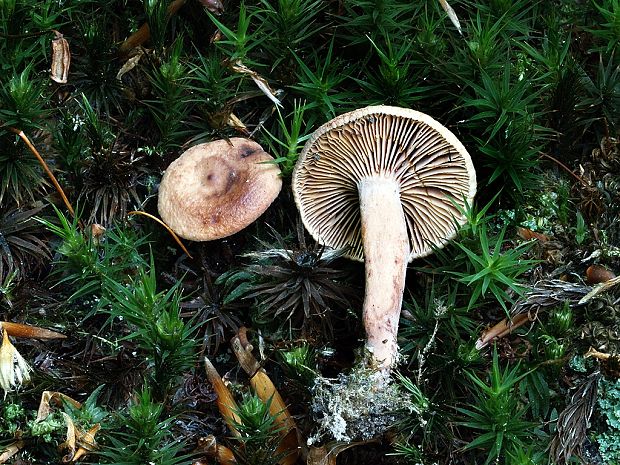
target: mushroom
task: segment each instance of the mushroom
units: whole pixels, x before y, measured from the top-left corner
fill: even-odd
[[[398,349],[396,340],[407,266],[411,260],[428,255],[436,248],[441,248],[455,235],[459,225],[466,221],[456,205],[463,207],[472,201],[476,191],[476,176],[470,156],[452,132],[429,116],[414,110],[388,106],[371,106],[344,114],[326,123],[314,132],[303,148],[293,174],[293,193],[305,227],[319,243],[335,248],[348,248],[347,257],[365,262],[365,295],[363,307],[363,320],[367,338],[366,345],[378,368],[388,373],[397,361]]]
[[[186,151],[167,168],[160,183],[158,201],[158,210],[163,221],[177,234],[185,239],[197,241],[208,241],[227,237],[243,229],[258,218],[278,196],[282,185],[279,168],[257,142],[242,138],[232,138],[228,140],[218,140],[193,146]]]

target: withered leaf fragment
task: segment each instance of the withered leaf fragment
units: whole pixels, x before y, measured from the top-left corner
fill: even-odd
[[[441,6],[447,14],[450,20],[456,28],[461,36],[462,34],[462,29],[460,23],[456,14],[452,7],[448,4],[447,0],[439,0],[439,2]]]
[[[71,55],[68,42],[61,33],[55,31],[56,36],[52,41],[51,79],[60,84],[66,84],[68,79],[68,75],[71,59]]]
[[[224,12],[224,8],[223,3],[219,0],[200,0],[200,3],[210,12],[216,15],[220,15]]]
[[[579,387],[572,396],[570,401],[566,408],[560,413],[557,420],[556,433],[551,442],[550,447],[550,456],[554,463],[560,465],[568,464],[573,456],[579,456],[581,447],[586,439],[591,417],[595,408],[597,397],[597,390],[598,382],[601,377],[601,373],[597,371],[588,376],[588,377]]]

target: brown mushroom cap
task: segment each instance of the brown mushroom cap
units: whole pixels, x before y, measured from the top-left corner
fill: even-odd
[[[197,241],[209,241],[229,236],[241,230],[257,219],[269,206],[278,195],[282,185],[279,167],[274,163],[266,163],[274,160],[257,142],[242,138],[232,138],[228,140],[219,140],[194,146],[187,150],[166,169],[159,188],[158,208],[161,219],[182,238]]]
[[[304,223],[311,235],[320,243],[335,248],[349,247],[348,257],[359,260],[364,258],[358,197],[358,183],[364,179],[377,176],[394,179],[399,183],[401,200],[411,247],[410,260],[430,254],[433,246],[442,247],[456,234],[456,223],[462,224],[466,220],[452,202],[464,208],[466,200],[470,205],[476,192],[476,176],[470,156],[454,134],[428,115],[413,110],[388,106],[371,106],[344,114],[321,126],[305,144],[293,174],[293,192]]]

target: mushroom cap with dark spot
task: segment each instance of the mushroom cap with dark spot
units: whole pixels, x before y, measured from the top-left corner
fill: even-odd
[[[229,236],[243,229],[257,219],[269,206],[278,195],[282,185],[279,168],[270,155],[264,151],[258,143],[245,138],[232,138],[228,140],[218,140],[194,146],[187,150],[166,169],[159,188],[158,209],[162,220],[176,233],[185,239],[197,241],[209,241]]]
[[[471,159],[465,148],[451,131],[426,114],[409,109],[387,106],[370,106],[341,115],[320,127],[305,144],[293,174],[293,192],[304,223],[311,235],[320,243],[335,248],[349,248],[348,257],[359,260],[364,259],[358,196],[358,184],[361,180],[373,177],[389,178],[398,181],[411,249],[409,260],[431,254],[434,247],[443,247],[456,233],[458,225],[466,221],[455,204],[465,208],[465,202],[471,205],[476,192],[476,176]]]

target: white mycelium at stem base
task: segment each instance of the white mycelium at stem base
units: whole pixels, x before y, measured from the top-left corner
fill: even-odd
[[[395,363],[398,349],[396,340],[410,248],[404,213],[401,204],[399,183],[390,177],[376,176],[361,180],[358,184],[366,279],[365,296],[363,310],[363,321],[367,336],[366,348],[371,352],[381,368],[391,368]]]

